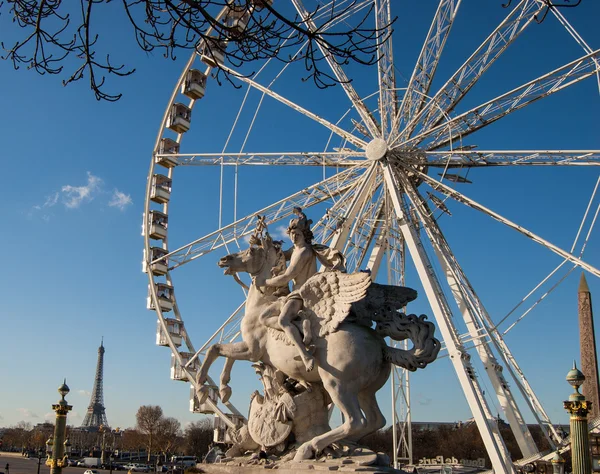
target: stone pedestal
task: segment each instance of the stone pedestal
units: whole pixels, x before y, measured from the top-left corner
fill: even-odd
[[[390,460],[386,454],[376,453],[366,448],[357,447],[353,448],[338,448],[338,453],[346,453],[338,457],[332,457],[331,455],[323,456],[317,459],[302,461],[293,461],[293,452],[283,457],[271,456],[265,459],[259,459],[255,456],[224,459],[221,463],[197,465],[205,472],[211,474],[261,474],[269,470],[275,470],[280,474],[308,474],[321,471],[358,472],[388,474],[404,474],[404,471],[389,467]]]

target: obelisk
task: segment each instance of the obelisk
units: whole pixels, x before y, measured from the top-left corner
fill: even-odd
[[[584,274],[582,272],[578,292],[578,307],[579,321],[580,343],[580,359],[582,372],[586,374],[586,382],[582,388],[583,394],[588,401],[592,402],[592,407],[589,413],[589,420],[597,417],[600,413],[600,389],[594,326],[591,296],[587,282]]]

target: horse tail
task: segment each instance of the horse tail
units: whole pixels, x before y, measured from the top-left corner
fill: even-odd
[[[415,315],[405,315],[397,312],[397,316],[389,320],[377,323],[376,330],[380,335],[389,337],[400,342],[408,338],[412,341],[413,347],[407,350],[391,347],[386,345],[384,349],[384,358],[395,365],[399,366],[411,371],[414,371],[419,368],[423,368],[435,360],[441,347],[439,340],[434,337],[435,327],[432,322],[426,321],[426,315],[417,316]]]

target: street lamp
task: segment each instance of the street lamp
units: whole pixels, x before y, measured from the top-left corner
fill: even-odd
[[[565,459],[561,456],[559,451],[557,451],[551,461],[553,470],[553,474],[564,474],[565,468]]]
[[[49,438],[45,443],[46,447],[47,460],[46,464],[50,461],[52,452],[53,444],[53,437],[51,434]]]
[[[72,451],[72,446],[70,442],[69,438],[67,438],[64,443],[64,449],[65,457],[67,460],[70,456]]]
[[[58,389],[58,391],[62,398],[57,403],[52,405],[53,410],[56,412],[56,417],[54,433],[53,449],[51,459],[50,456],[46,462],[46,464],[51,467],[50,474],[62,474],[62,468],[66,463],[65,449],[66,427],[66,420],[68,412],[73,408],[67,402],[64,397],[69,393],[70,389],[66,384],[66,379]]]
[[[38,456],[37,474],[40,474],[40,469],[41,461],[44,455],[44,453],[42,449],[40,448],[38,451],[37,458]],[[46,442],[46,446],[48,446],[47,444]]]

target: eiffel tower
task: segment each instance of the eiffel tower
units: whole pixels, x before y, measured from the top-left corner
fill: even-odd
[[[103,399],[103,360],[105,351],[102,340],[99,348],[98,349],[98,357],[94,385],[89,406],[88,407],[87,412],[81,427],[90,430],[96,430],[100,428],[100,426],[108,426]]]

